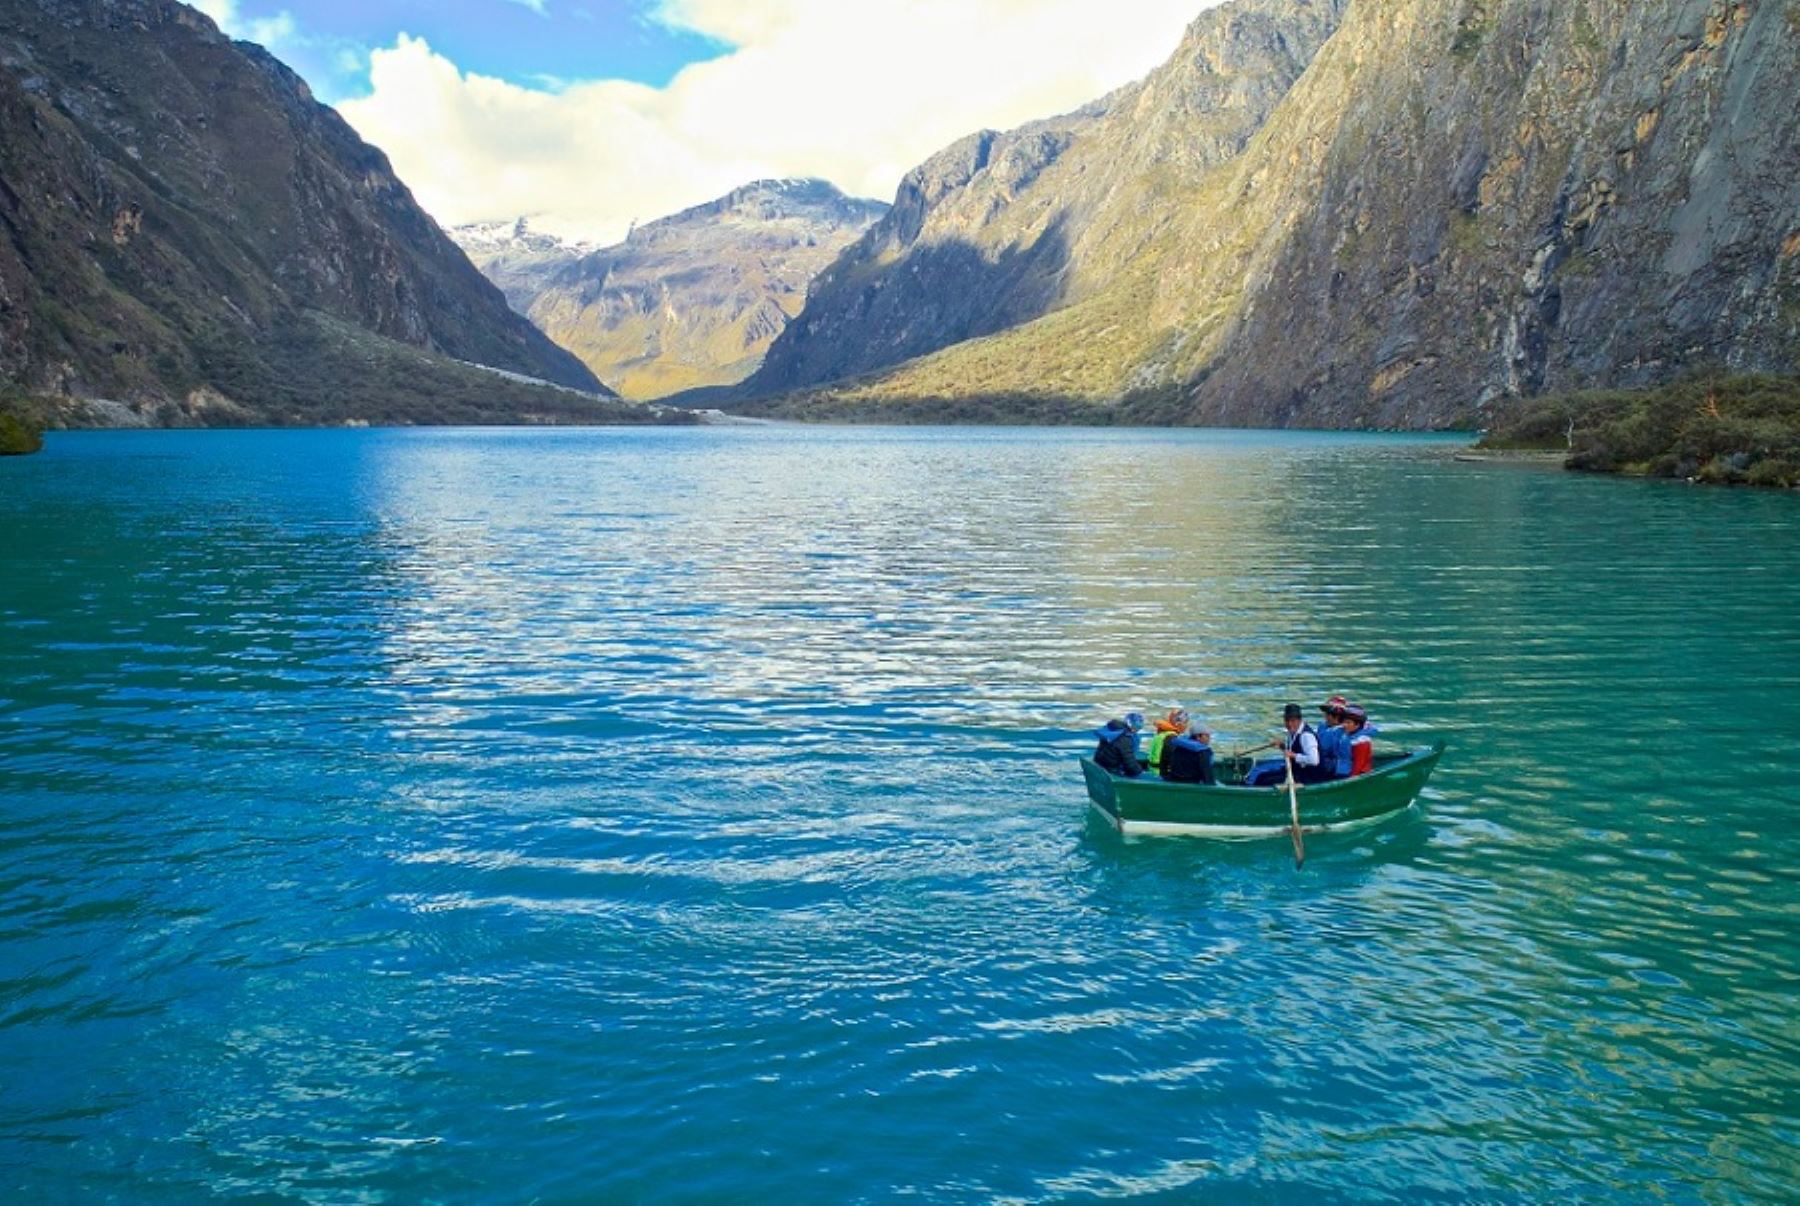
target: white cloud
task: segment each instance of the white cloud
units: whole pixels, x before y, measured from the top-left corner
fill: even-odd
[[[230,22],[236,20],[236,0],[192,0],[193,7],[205,14],[223,29]]]
[[[648,220],[712,198],[754,178],[821,175],[853,193],[889,199],[905,171],[951,141],[983,127],[1004,128],[1071,109],[1146,73],[1173,51],[1187,22],[1218,0],[757,0],[661,0],[656,20],[734,45],[725,56],[686,67],[663,89],[617,80],[571,82],[548,92],[464,72],[420,39],[404,35],[371,57],[371,95],[339,106],[362,134],[385,151],[427,209],[445,224],[529,214],[541,228],[589,238],[621,238],[632,219]]]
[[[237,39],[254,42],[272,50],[296,39],[297,25],[291,13],[285,9],[270,17],[245,19],[239,10],[238,0],[194,0],[194,6],[213,20],[227,36]]]

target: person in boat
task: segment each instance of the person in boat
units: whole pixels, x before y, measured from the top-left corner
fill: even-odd
[[[1246,786],[1265,786],[1284,783],[1287,777],[1287,765],[1292,764],[1295,781],[1303,784],[1320,782],[1320,760],[1318,736],[1312,726],[1305,723],[1303,711],[1298,704],[1290,703],[1284,707],[1284,726],[1287,731],[1286,738],[1279,742],[1285,761],[1257,768],[1247,782]]]
[[[1186,734],[1172,737],[1165,743],[1161,771],[1163,779],[1170,782],[1213,785],[1216,781],[1213,769],[1213,751],[1211,747],[1211,732],[1202,724],[1194,723]]]
[[[1320,752],[1320,782],[1350,777],[1351,769],[1351,752],[1349,742],[1343,731],[1346,709],[1350,706],[1347,699],[1340,695],[1333,695],[1321,707],[1327,723],[1316,731]]]
[[[1144,718],[1141,713],[1131,712],[1121,719],[1110,720],[1094,733],[1098,741],[1093,757],[1095,764],[1110,774],[1131,778],[1139,777],[1145,769],[1138,756],[1138,733],[1144,725]]]
[[[1190,721],[1189,712],[1184,708],[1177,706],[1169,711],[1166,716],[1155,721],[1148,748],[1148,762],[1151,768],[1161,771],[1166,744],[1169,740],[1186,734]]]
[[[1349,778],[1373,771],[1373,748],[1366,711],[1360,707],[1352,705],[1345,710],[1344,732],[1350,753],[1350,763]]]

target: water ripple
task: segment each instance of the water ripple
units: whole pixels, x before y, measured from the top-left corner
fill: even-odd
[[[1175,1199],[1784,1200],[1796,1181],[1796,863],[1783,710],[1800,687],[1800,518],[1793,499],[1453,464],[1434,442],[1241,433],[740,431],[152,433],[55,437],[43,456],[0,466],[0,519],[19,537],[0,594],[0,1164],[15,1195],[186,1199],[212,1193],[350,1199]],[[1419,808],[1378,830],[1316,838],[1300,875],[1282,843],[1122,842],[1086,814],[1071,759],[1102,716],[1185,703],[1234,745],[1262,739],[1283,703],[1343,690],[1371,703],[1390,740],[1444,734],[1453,746]]]

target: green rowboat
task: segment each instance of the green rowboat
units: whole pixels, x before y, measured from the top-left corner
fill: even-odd
[[[1243,781],[1253,765],[1250,757],[1223,757],[1214,763],[1218,785],[1169,783],[1150,772],[1136,779],[1113,776],[1085,756],[1081,761],[1092,806],[1124,834],[1230,837],[1278,836],[1292,831],[1290,803],[1285,781],[1272,787],[1244,787]],[[1314,833],[1372,824],[1408,808],[1424,786],[1446,746],[1441,741],[1403,753],[1377,753],[1373,771],[1354,778],[1296,788],[1302,831]]]

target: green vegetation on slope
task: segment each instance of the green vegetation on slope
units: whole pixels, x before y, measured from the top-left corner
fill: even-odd
[[[1735,377],[1692,379],[1653,390],[1584,392],[1547,397],[1523,404],[1477,446],[1489,450],[1565,450],[1570,469],[1780,487],[1800,487],[1800,376],[1744,375]]]
[[[844,424],[1031,426],[1110,426],[1146,421],[1124,406],[1102,406],[1078,397],[1025,393],[972,394],[959,397],[926,396],[873,398],[826,389],[734,406],[735,412],[758,417],[807,422]]]
[[[42,447],[42,420],[29,400],[11,391],[0,391],[0,455],[18,455],[38,452]]]
[[[507,377],[376,335],[356,325],[318,312],[305,312],[282,330],[282,337],[259,358],[231,362],[221,356],[210,357],[211,376],[232,399],[255,399],[256,415],[249,422],[279,425],[333,425],[355,422],[389,425],[542,423],[549,424],[655,423],[672,420],[663,410]],[[168,409],[156,419],[162,425],[186,425],[183,415]],[[196,418],[202,425],[229,425],[217,415]]]
[[[120,401],[32,392],[0,383],[0,415],[22,431],[115,426],[169,427],[495,425],[688,424],[698,420],[689,412],[628,402],[496,372],[382,337],[353,324],[319,312],[302,312],[281,326],[280,338],[252,352],[239,351],[223,340],[198,349],[210,384],[176,397],[152,396]]]

